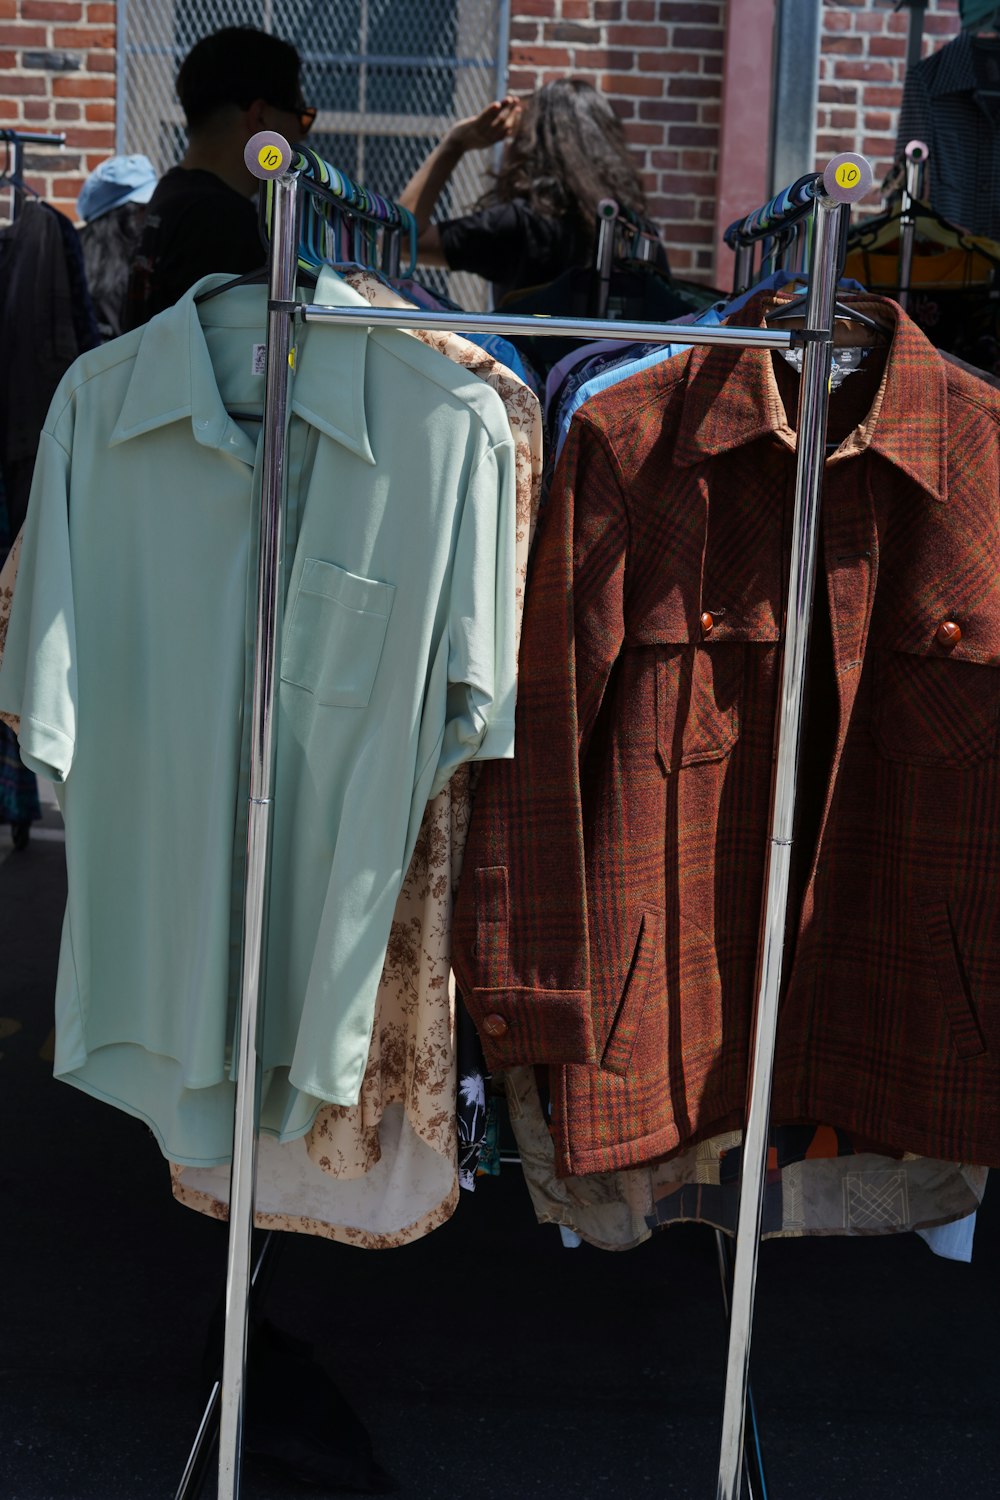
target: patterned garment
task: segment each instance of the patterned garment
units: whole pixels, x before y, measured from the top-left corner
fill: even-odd
[[[453,927],[453,965],[493,1068],[549,1063],[558,1172],[571,1176],[651,1162],[741,1123],[768,819],[779,649],[795,478],[794,373],[763,351],[722,348],[696,350],[601,393],[578,416],[538,532],[520,661],[516,759],[481,776]],[[822,1121],[895,1152],[989,1165],[1000,1159],[1000,399],[985,384],[946,364],[894,303],[874,298],[858,304],[893,327],[892,341],[832,394],[821,525],[821,548],[790,908],[799,917],[778,1032],[773,1111],[776,1123]],[[743,321],[758,324],[770,300],[748,304]]]
[[[485,1081],[472,1058],[463,1069],[461,1094],[467,1097],[463,1128],[456,1119],[456,1001],[450,982],[449,950],[452,900],[461,867],[470,812],[469,768],[461,766],[445,789],[428,803],[414,853],[398,899],[377,1000],[371,1050],[357,1107],[324,1106],[304,1141],[281,1144],[263,1135],[258,1146],[257,1225],[314,1234],[370,1248],[385,1248],[418,1239],[448,1219],[458,1202],[459,1154],[468,1183],[474,1171],[483,1134],[475,1125],[476,1102],[482,1098],[485,1129]],[[421,330],[415,336],[491,386],[502,398],[515,443],[517,474],[517,562],[518,634],[529,550],[538,508],[542,458],[542,426],[538,400],[523,383],[482,350],[455,335]],[[173,1194],[188,1206],[219,1218],[228,1213],[228,1171],[171,1164]],[[344,278],[374,306],[408,306],[374,274],[353,269]]]
[[[42,815],[38,792],[37,778],[21,762],[16,739],[17,717],[0,712],[0,820],[0,824],[23,825],[40,819]],[[0,662],[2,658],[13,597],[13,587],[21,545],[22,534],[20,530],[5,558],[0,574]],[[0,556],[7,549],[6,510],[3,498],[2,480],[0,480]]]
[[[532,1068],[514,1067],[504,1077],[511,1122],[538,1222],[559,1224],[598,1248],[627,1250],[647,1240],[654,1229],[681,1222],[702,1222],[734,1234],[737,1220],[742,1133],[718,1135],[653,1166],[568,1178],[556,1177],[554,1150]],[[907,1156],[897,1159],[854,1150],[852,1141],[826,1127],[778,1127],[773,1130],[763,1204],[763,1237],[818,1235],[850,1236],[893,1233],[954,1221],[976,1212],[985,1190],[988,1169]]]
[[[896,155],[901,158],[909,141],[919,139],[929,147],[930,202],[934,208],[954,225],[1000,241],[1000,113],[986,91],[1000,87],[997,53],[988,54],[965,30],[939,50],[914,65],[906,74],[897,132]]]

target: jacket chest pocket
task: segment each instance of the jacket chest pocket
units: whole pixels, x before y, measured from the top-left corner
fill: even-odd
[[[911,765],[964,770],[996,756],[1000,742],[1000,654],[996,664],[976,658],[983,655],[982,642],[966,645],[964,639],[947,655],[935,642],[926,648],[884,649],[877,654],[874,684],[873,735],[884,759]]]
[[[665,775],[683,768],[722,759],[729,755],[739,736],[746,644],[721,641],[708,646],[691,644],[662,645],[658,648],[656,664],[656,705],[657,757]]]
[[[369,703],[384,645],[395,592],[393,585],[354,575],[334,564],[310,557],[305,560],[294,601],[283,631],[281,680],[309,691],[320,705],[349,708],[364,707]]]

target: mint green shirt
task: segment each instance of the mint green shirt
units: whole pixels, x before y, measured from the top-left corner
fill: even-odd
[[[0,683],[0,707],[21,715],[20,753],[28,766],[61,784],[69,884],[57,985],[56,1075],[148,1121],[168,1158],[198,1166],[226,1160],[231,1152],[235,1002],[244,847],[259,429],[226,413],[262,410],[263,376],[254,373],[254,345],[263,343],[264,288],[234,288],[196,308],[194,295],[223,278],[208,278],[148,325],[78,359],[58,387],[42,437]],[[277,700],[277,752],[263,1041],[262,1128],[286,1140],[305,1133],[322,1102],[355,1105],[367,1061],[375,999],[396,899],[427,801],[463,761],[513,755],[515,657],[514,452],[502,403],[491,389],[405,332],[299,324],[288,443],[287,596]],[[315,300],[363,306],[360,296],[324,271]]]

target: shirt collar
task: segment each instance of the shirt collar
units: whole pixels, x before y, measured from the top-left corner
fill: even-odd
[[[239,330],[261,339],[267,290],[260,286],[233,287],[199,309],[195,298],[231,278],[217,274],[205,277],[143,329],[125,398],[109,442],[113,446],[179,420],[190,420],[193,437],[202,446],[224,449],[253,462],[254,446],[228,414],[219,391],[202,324]],[[365,409],[365,364],[369,328],[365,326],[319,330],[296,324],[297,357],[290,404],[295,413],[373,465]],[[332,273],[322,272],[314,300],[340,305],[368,305],[362,298]]]
[[[933,98],[952,93],[976,91],[978,87],[975,71],[972,34],[964,30],[934,56],[938,59],[934,69],[925,69],[928,79],[928,93]]]
[[[841,462],[858,456],[870,448],[913,479],[934,501],[946,500],[946,374],[939,354],[915,325],[890,299],[872,297],[867,310],[891,325],[891,341],[880,386],[866,418],[842,442],[827,463]],[[744,446],[761,437],[772,436],[794,451],[797,437],[782,404],[769,351],[753,349],[734,350],[720,346],[692,350],[674,461],[685,466]],[[775,298],[762,296],[746,306],[740,319],[744,326],[760,326]]]

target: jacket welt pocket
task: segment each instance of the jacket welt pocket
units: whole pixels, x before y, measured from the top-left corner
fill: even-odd
[[[619,1006],[601,1060],[601,1067],[624,1077],[627,1073],[644,1014],[651,981],[663,943],[664,921],[662,912],[646,907],[642,912],[638,935]]]
[[[283,632],[281,679],[312,693],[319,705],[360,709],[369,703],[384,645],[395,589],[393,585],[355,575],[329,562],[308,557],[304,563],[295,598]]]
[[[692,644],[663,645],[657,649],[656,678],[657,755],[664,775],[686,767],[723,759],[729,754],[739,737],[740,707],[746,644],[722,642],[708,646]]]
[[[942,655],[932,651],[882,650],[878,656],[874,687],[873,735],[881,755],[888,760],[916,766],[934,766],[962,771],[996,755],[1000,741],[1000,666]]]
[[[954,1048],[960,1058],[969,1059],[982,1055],[987,1049],[960,956],[947,904],[943,902],[925,904],[922,910],[923,926],[931,953],[934,973],[948,1019]]]

